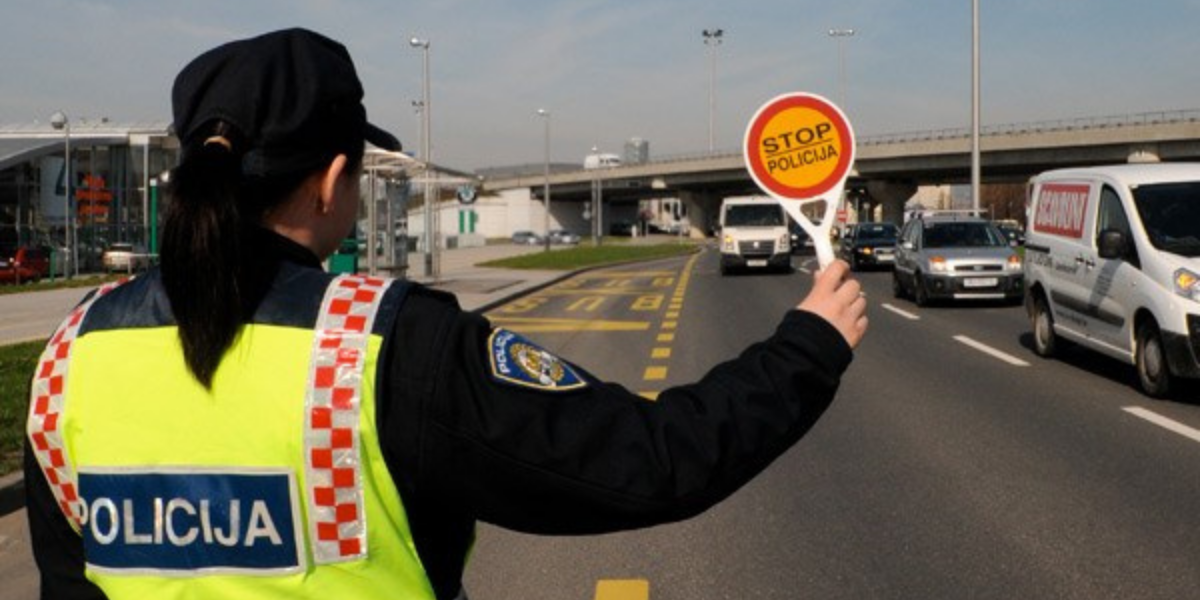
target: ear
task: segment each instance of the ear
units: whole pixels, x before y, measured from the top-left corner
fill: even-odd
[[[327,214],[333,210],[333,203],[336,197],[336,187],[345,170],[347,163],[347,157],[343,154],[338,154],[330,163],[324,172],[320,175],[319,201],[318,208],[322,214]]]

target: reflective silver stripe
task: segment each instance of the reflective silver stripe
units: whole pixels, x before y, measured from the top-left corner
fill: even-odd
[[[316,565],[364,558],[367,554],[359,442],[359,422],[362,378],[370,333],[381,300],[392,280],[349,275],[336,277],[326,291],[317,322],[305,402],[305,472],[309,533]]]
[[[31,387],[30,402],[26,431],[39,465],[60,508],[73,528],[78,532],[84,520],[84,506],[78,494],[77,475],[64,444],[60,420],[65,406],[68,368],[73,345],[85,316],[95,301],[125,281],[107,283],[97,289],[90,299],[76,307],[60,325],[42,353]]]

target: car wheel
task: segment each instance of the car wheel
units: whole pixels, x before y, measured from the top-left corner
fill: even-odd
[[[1167,396],[1171,387],[1171,376],[1158,326],[1151,319],[1138,326],[1136,337],[1136,367],[1141,388],[1148,395],[1155,398],[1163,398]]]
[[[915,273],[913,283],[913,292],[915,304],[920,307],[925,307],[929,305],[930,301],[923,279],[920,273]]]
[[[1034,298],[1031,319],[1031,324],[1033,332],[1034,352],[1042,357],[1050,357],[1055,355],[1058,345],[1058,340],[1053,325],[1053,319],[1045,299],[1039,295]]]

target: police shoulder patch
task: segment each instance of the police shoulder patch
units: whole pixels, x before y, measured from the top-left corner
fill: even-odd
[[[491,372],[494,379],[506,383],[544,391],[567,391],[586,387],[587,383],[569,364],[516,333],[498,328],[493,330],[488,341]]]

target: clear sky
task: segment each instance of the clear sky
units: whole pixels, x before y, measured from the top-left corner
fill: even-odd
[[[33,123],[61,109],[74,118],[107,117],[115,121],[170,120],[169,89],[178,70],[198,53],[223,42],[289,26],[309,27],[345,43],[357,63],[371,120],[397,134],[411,151],[419,148],[418,120],[411,103],[421,97],[421,53],[407,44],[414,34],[431,40],[434,161],[463,170],[543,161],[543,123],[534,112],[543,106],[551,112],[552,161],[579,162],[592,146],[617,153],[630,136],[649,140],[652,156],[707,150],[710,59],[701,30],[724,29],[716,60],[715,138],[718,149],[736,149],[749,118],[762,102],[785,91],[812,91],[843,104],[859,136],[941,128],[970,126],[971,0],[435,0],[5,0],[0,34],[0,123]],[[983,125],[1200,108],[1200,0],[981,0]],[[842,103],[837,40],[828,35],[830,28],[854,28],[855,36],[844,39],[846,96]]]

